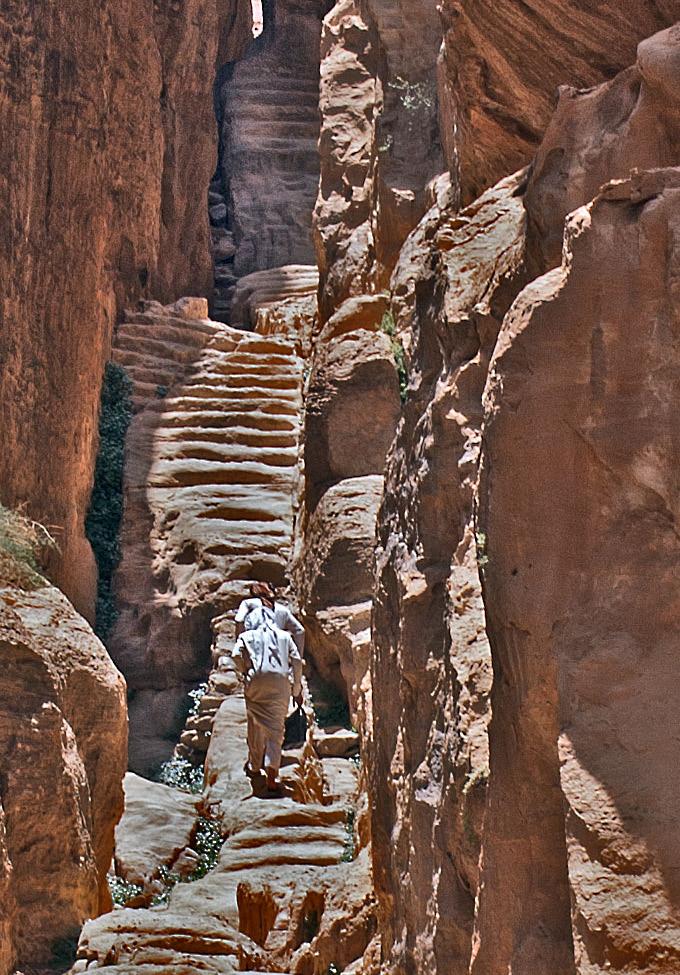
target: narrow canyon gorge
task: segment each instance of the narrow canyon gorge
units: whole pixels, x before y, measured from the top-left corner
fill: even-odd
[[[675,975],[680,974],[680,772],[680,541],[680,20],[680,0],[185,0],[51,4],[45,0],[11,0],[0,9],[0,882],[0,975],[284,973],[288,975]],[[286,733],[278,793],[246,772],[246,699],[235,653],[237,608],[256,582],[271,584],[304,625],[304,730]]]

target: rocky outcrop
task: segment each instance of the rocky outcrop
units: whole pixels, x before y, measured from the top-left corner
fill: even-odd
[[[387,461],[385,490],[378,521],[377,583],[371,667],[374,700],[370,760],[374,878],[381,905],[383,953],[390,970],[467,973],[469,958],[488,759],[486,736],[491,669],[478,574],[473,512],[484,381],[503,315],[523,283],[524,212],[520,192],[524,177],[521,173],[500,183],[467,210],[457,213],[442,186],[436,202],[406,243],[393,277],[399,333],[408,343],[408,396]],[[399,282],[415,278],[415,289],[406,293]]]
[[[216,317],[228,322],[234,287],[238,279],[253,272],[290,264],[308,264],[312,262],[311,215],[318,187],[319,167],[317,148],[320,121],[318,111],[319,41],[323,3],[315,0],[264,0],[264,31],[251,43],[244,57],[233,63],[219,76],[217,98],[220,133],[220,158],[218,174],[211,185],[210,210],[215,258],[215,291],[211,309]]]
[[[436,61],[441,35],[435,3],[386,5],[378,0],[339,0],[324,20],[321,49],[321,102],[322,124],[320,142],[321,177],[314,218],[317,255],[323,286],[320,304],[322,321],[328,318],[346,298],[384,289],[403,241],[424,212],[426,184],[443,168],[437,126]]]
[[[677,164],[680,139],[680,109],[679,74],[676,52],[680,43],[680,24],[643,41],[639,46],[636,63],[608,83],[586,92],[564,87],[560,90],[560,101],[536,156],[526,196],[526,203],[529,220],[529,245],[533,271],[538,274],[560,264],[564,222],[567,214],[593,199],[602,185],[611,179],[627,177],[632,170]]]
[[[665,0],[653,4],[637,0],[622,5],[608,0],[591,6],[577,1],[518,3],[508,0],[444,0],[443,7],[444,36],[439,87],[442,141],[454,184],[465,205],[500,178],[529,162],[552,116],[558,85],[585,88],[605,80],[633,63],[637,42],[672,24],[680,15],[678,0]],[[608,128],[612,123],[602,118],[599,122]]]
[[[137,410],[128,433],[125,478],[126,513],[121,538],[123,556],[115,581],[120,616],[110,638],[111,652],[127,678],[130,689],[130,763],[133,770],[148,773],[169,757],[184,722],[183,706],[189,689],[205,677],[210,669],[211,618],[224,611],[245,588],[249,579],[264,579],[283,584],[290,549],[297,475],[302,373],[302,363],[287,339],[244,332],[208,320],[205,300],[188,300],[173,307],[148,306],[145,311],[128,315],[116,334],[115,360],[127,370],[133,382],[133,400]]]
[[[128,771],[124,780],[125,805],[124,814],[116,829],[115,838],[115,874],[131,884],[144,888],[152,878],[158,875],[160,868],[172,870],[181,853],[190,846],[196,824],[198,797],[185,794],[163,783],[153,782]]]
[[[51,573],[80,610],[93,619],[97,572],[83,533],[94,461],[100,381],[119,307],[142,294],[168,300],[186,292],[207,293],[211,282],[205,195],[215,156],[211,93],[219,38],[232,23],[231,54],[240,49],[250,23],[249,3],[194,0],[172,5],[125,1],[104,7],[73,3],[56,11],[49,2],[11,4],[0,13],[0,127],[4,133],[0,153],[0,209],[4,216],[0,247],[0,357],[1,451],[3,459],[2,501],[13,508],[26,502],[33,516],[59,530],[60,554],[54,554]]]
[[[5,975],[17,966],[49,964],[61,946],[77,937],[82,922],[111,907],[106,875],[111,859],[115,825],[123,809],[122,780],[126,759],[125,684],[89,627],[58,590],[46,585],[30,592],[7,586],[0,589],[0,650],[3,662],[0,695],[0,912],[2,936],[0,971]]]
[[[677,318],[678,227],[680,223],[680,170],[654,170],[608,186],[593,203],[568,218],[563,265],[535,281],[522,293],[504,322],[486,391],[483,479],[480,491],[480,530],[487,535],[484,594],[495,672],[505,678],[494,683],[490,790],[485,825],[483,881],[473,973],[514,967],[540,973],[599,972],[615,967],[632,972],[672,972],[678,968],[677,846],[671,825],[676,776],[667,752],[677,732],[675,710],[666,696],[677,680],[674,651],[678,544],[674,523],[676,438],[673,333]]]
[[[188,808],[192,799],[181,794],[177,809],[172,813],[166,806],[170,789],[152,784],[145,795],[125,789],[131,801],[116,839],[129,835],[141,803],[155,807],[156,822],[173,820],[172,838],[186,844],[179,857],[168,836],[147,836],[148,868],[170,853],[176,856],[152,907],[119,909],[85,925],[74,973],[89,965],[123,973],[139,965],[148,973],[185,973],[187,965],[216,973],[248,970],[308,973],[344,968],[360,959],[375,933],[375,920],[366,853],[355,859],[346,809],[355,801],[356,774],[347,758],[316,759],[311,736],[301,748],[285,750],[282,774],[285,791],[281,798],[267,798],[258,779],[251,783],[242,772],[246,757],[244,700],[228,654],[234,638],[234,623],[226,618],[216,627],[214,682],[226,689],[212,725],[200,810],[211,825],[213,841],[207,860],[195,835],[187,835],[188,820],[177,816],[179,805]],[[141,861],[134,867],[128,852],[116,850],[116,865],[121,875],[148,877]],[[182,872],[179,864],[193,861],[199,868],[191,873]],[[333,787],[323,789],[327,762]],[[339,774],[336,763],[342,763],[345,775]],[[144,853],[138,844],[135,861]]]

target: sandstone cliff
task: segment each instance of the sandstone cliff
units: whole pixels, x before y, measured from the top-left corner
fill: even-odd
[[[124,808],[121,780],[126,764],[126,717],[124,683],[98,639],[59,591],[49,585],[27,592],[12,585],[0,588],[0,652],[2,656],[2,679],[0,683],[0,750],[2,773],[0,796],[0,929],[3,935],[0,953],[0,971],[5,975],[18,966],[46,966],[76,942],[83,921],[111,907],[106,877],[112,855],[114,827]]]
[[[26,502],[34,516],[59,530],[61,555],[55,557],[52,575],[83,612],[93,619],[96,574],[83,527],[91,484],[100,382],[116,317],[123,304],[143,294],[163,299],[209,291],[211,276],[205,196],[215,157],[211,92],[219,40],[231,25],[230,57],[248,40],[250,4],[196,0],[174,5],[125,2],[102,6],[21,2],[4,7],[0,15],[0,206],[4,224],[0,239],[0,360],[2,500],[12,506]]]

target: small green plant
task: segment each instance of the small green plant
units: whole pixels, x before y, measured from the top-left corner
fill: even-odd
[[[87,536],[92,546],[98,566],[98,585],[95,630],[103,641],[107,638],[115,622],[117,615],[113,590],[113,577],[121,557],[119,535],[123,512],[123,470],[125,438],[132,416],[132,381],[120,365],[108,361],[105,367],[102,387],[99,429],[99,449],[95,467],[93,488],[85,524]]]
[[[432,109],[434,105],[434,98],[433,87],[426,82],[411,82],[401,76],[397,76],[392,81],[388,82],[388,87],[398,92],[398,99],[407,112],[415,112]]]
[[[356,855],[355,818],[355,812],[352,808],[347,810],[345,825],[346,834],[345,845],[341,858],[341,862],[351,862],[355,859]]]
[[[192,845],[199,856],[199,862],[187,881],[193,881],[201,878],[216,866],[221,848],[223,844],[223,840],[219,826],[214,820],[199,817]]]
[[[192,873],[183,878],[173,872],[168,867],[162,866],[158,873],[158,879],[163,886],[162,890],[154,896],[151,903],[153,907],[167,904],[172,889],[179,883],[190,883],[200,879],[216,866],[223,841],[218,823],[199,816],[191,845],[198,855],[198,862]]]
[[[159,782],[186,792],[197,794],[201,792],[203,788],[204,773],[202,766],[196,766],[186,759],[177,757],[173,757],[161,765],[157,778]]]
[[[188,695],[192,702],[189,708],[187,717],[196,716],[199,712],[201,700],[208,690],[208,683],[201,683],[195,688],[189,691]]]
[[[159,870],[158,875],[158,879],[163,886],[162,890],[154,896],[151,902],[151,906],[159,906],[167,904],[171,892],[175,885],[180,882],[181,878],[176,874],[171,873],[167,866],[162,866]]]
[[[123,906],[133,898],[143,893],[143,887],[139,885],[129,882],[120,877],[116,876],[108,875],[107,880],[112,899],[115,905]]]
[[[40,560],[48,550],[58,547],[46,527],[26,516],[22,512],[9,509],[0,504],[0,583],[10,583],[24,589],[37,589],[47,584],[40,572]]]
[[[396,333],[396,325],[392,313],[388,311],[383,314],[379,329],[391,339],[390,343],[391,349],[398,375],[400,396],[402,403],[406,402],[408,390],[408,377],[405,353],[404,349]]]
[[[476,532],[475,536],[477,559],[478,568],[483,571],[488,564],[489,560],[486,550],[487,542],[487,535],[483,532]]]
[[[165,398],[169,391],[167,386],[159,383],[156,387],[155,394],[158,398]]]

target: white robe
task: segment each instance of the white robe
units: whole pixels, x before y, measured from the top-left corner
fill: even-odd
[[[253,597],[242,601],[238,608],[235,619],[244,625],[245,630],[255,629],[268,620],[273,622],[277,628],[291,633],[301,657],[304,653],[305,633],[304,628],[289,609],[283,603],[275,602],[273,610],[264,604],[259,597]]]

